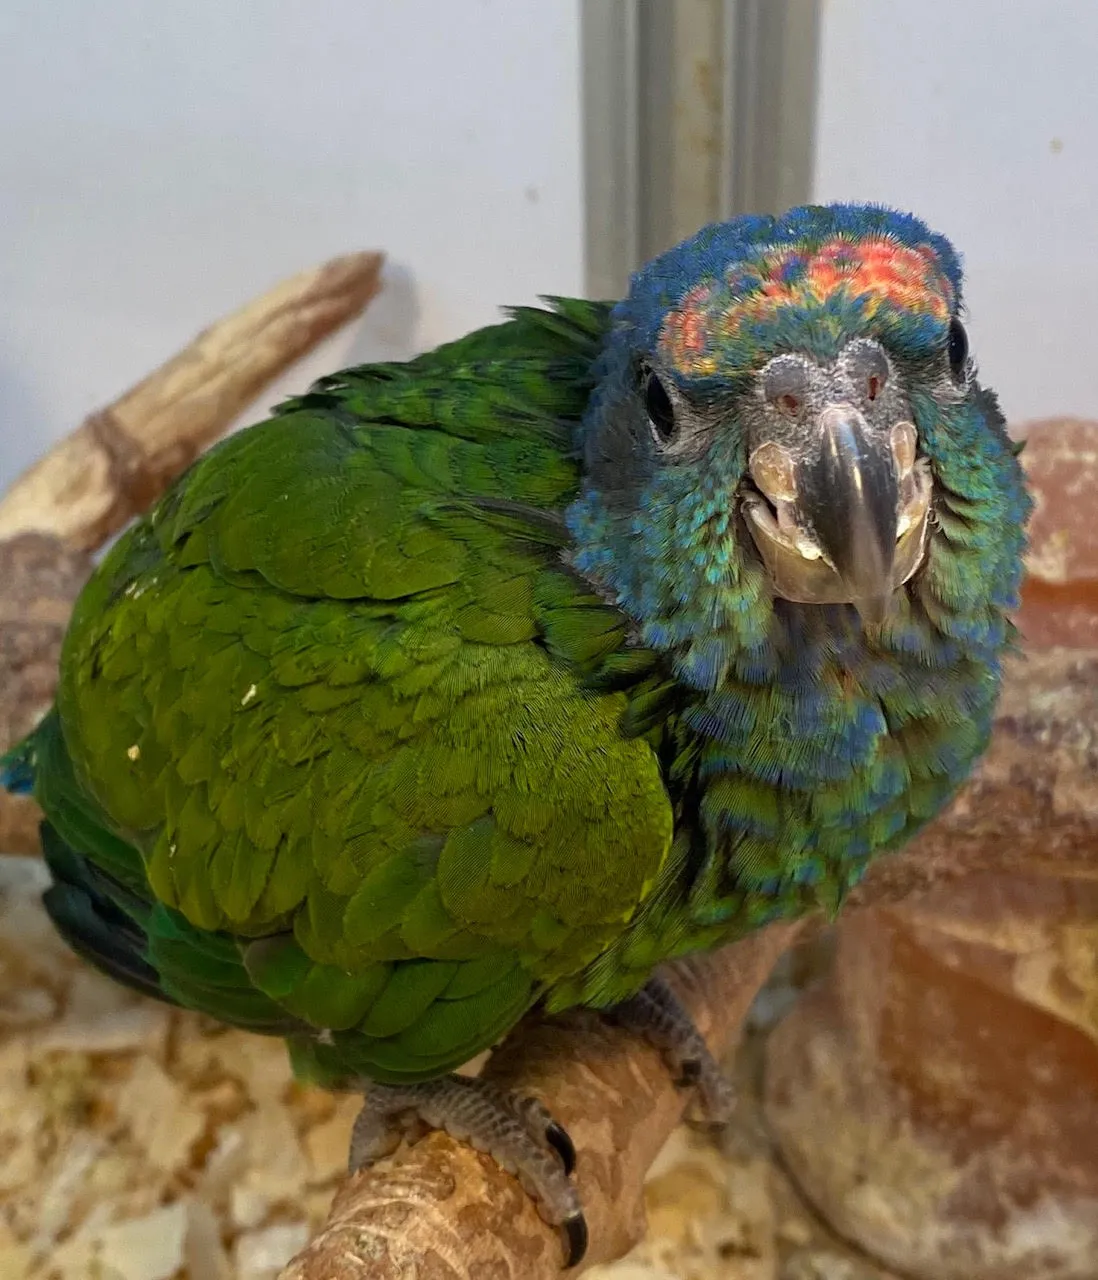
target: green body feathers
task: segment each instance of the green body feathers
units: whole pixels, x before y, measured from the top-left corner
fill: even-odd
[[[335,376],[209,452],[113,548],[78,601],[64,649],[56,710],[6,762],[9,781],[31,778],[47,816],[51,914],[76,948],[125,982],[238,1025],[289,1037],[301,1068],[326,1079],[419,1080],[453,1069],[502,1036],[533,1003],[609,1005],[633,993],[662,959],[734,938],[778,916],[836,906],[874,851],[896,845],[950,797],[986,741],[1019,568],[1025,501],[1014,456],[988,397],[910,399],[940,489],[928,557],[884,631],[867,637],[849,605],[800,606],[775,598],[736,521],[745,446],[734,434],[710,447],[702,475],[689,457],[645,470],[614,406],[632,387],[629,314],[568,300],[530,311],[403,365],[368,366]],[[684,288],[657,280],[664,309]]]
[[[579,467],[569,453],[605,311],[571,303],[557,313],[528,313],[405,366],[363,369],[327,383],[204,456],[152,512],[117,543],[79,601],[65,645],[57,717],[39,731],[38,791],[62,840],[157,906],[142,918],[151,962],[167,995],[229,1021],[334,1032],[318,1050],[336,1073],[412,1079],[455,1067],[498,1037],[545,991],[597,958],[651,892],[671,846],[672,812],[651,744],[619,733],[626,695],[589,688],[589,675],[624,643],[625,623],[560,563],[561,510],[576,494]]]

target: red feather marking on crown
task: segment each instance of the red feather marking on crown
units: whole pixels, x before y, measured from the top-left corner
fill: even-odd
[[[954,306],[954,290],[929,244],[913,248],[884,236],[853,241],[838,236],[807,250],[802,244],[765,249],[755,258],[735,264],[724,281],[706,280],[694,285],[664,320],[659,337],[659,350],[671,366],[684,375],[702,376],[718,372],[719,354],[712,342],[736,338],[746,325],[768,321],[783,307],[813,308],[822,306],[837,293],[863,302],[865,319],[871,319],[884,305],[931,316],[946,324]]]

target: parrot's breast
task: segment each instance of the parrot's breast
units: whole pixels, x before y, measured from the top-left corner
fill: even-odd
[[[944,638],[928,647],[899,625],[885,641],[871,642],[853,619],[853,610],[789,606],[787,627],[798,632],[768,680],[755,683],[735,675],[688,710],[684,718],[697,748],[698,821],[706,843],[726,870],[724,887],[775,900],[813,898],[834,904],[862,877],[872,854],[899,845],[950,800],[987,744],[999,682],[998,654],[972,655]]]

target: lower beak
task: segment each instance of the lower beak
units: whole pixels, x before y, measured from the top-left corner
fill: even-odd
[[[893,596],[899,508],[899,483],[889,436],[872,433],[862,413],[851,404],[831,404],[824,408],[818,420],[818,449],[799,461],[795,469],[798,514],[866,623],[880,624],[886,618]]]

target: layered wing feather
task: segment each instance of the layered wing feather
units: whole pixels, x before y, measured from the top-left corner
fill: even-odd
[[[532,311],[405,365],[363,367],[333,379],[207,454],[145,520],[119,541],[81,598],[64,649],[58,707],[69,760],[47,770],[66,799],[46,806],[68,843],[146,895],[157,910],[143,920],[149,959],[174,997],[232,1021],[226,1001],[188,989],[185,969],[205,936],[230,939],[240,988],[264,996],[302,1025],[332,1033],[308,1052],[326,1071],[414,1079],[453,1067],[496,1038],[544,991],[588,965],[618,936],[651,890],[671,844],[672,813],[652,745],[622,732],[625,694],[595,690],[585,676],[625,646],[624,622],[563,567],[561,511],[579,482],[571,445],[606,311],[588,304],[561,303],[554,311]],[[104,836],[88,840],[65,811],[100,814]],[[118,847],[139,852],[120,872]]]

